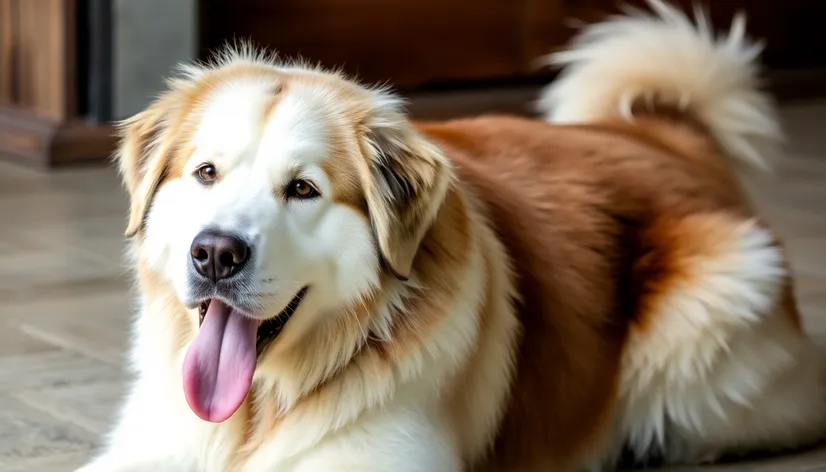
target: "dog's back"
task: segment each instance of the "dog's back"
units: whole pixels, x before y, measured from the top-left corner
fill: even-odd
[[[819,356],[802,332],[784,252],[771,230],[760,223],[737,184],[743,171],[767,168],[779,149],[780,129],[770,99],[756,88],[755,48],[743,38],[743,24],[736,22],[728,38],[715,39],[702,22],[696,27],[679,12],[653,1],[658,17],[635,15],[596,25],[558,59],[568,67],[540,101],[551,124],[515,118],[485,117],[419,127],[445,150],[455,164],[462,183],[481,201],[512,259],[521,298],[518,312],[523,325],[516,379],[499,438],[485,470],[567,470],[568,466],[596,468],[615,463],[625,449],[634,462],[694,463],[757,449],[782,449],[810,443],[826,430],[826,397]]]

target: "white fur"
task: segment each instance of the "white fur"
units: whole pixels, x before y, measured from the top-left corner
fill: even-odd
[[[190,301],[188,250],[198,232],[209,227],[237,232],[249,240],[255,249],[258,280],[249,290],[262,298],[263,312],[279,312],[300,288],[311,283],[316,287],[312,292],[333,294],[325,303],[326,307],[357,296],[377,281],[376,268],[378,264],[369,229],[364,224],[362,217],[346,206],[333,204],[329,199],[305,201],[286,201],[274,194],[294,177],[311,180],[325,196],[331,192],[329,181],[320,167],[322,158],[328,153],[323,117],[318,110],[323,104],[313,102],[309,93],[287,94],[268,120],[263,119],[263,105],[269,97],[272,83],[248,80],[231,83],[213,92],[200,113],[203,117],[194,135],[195,151],[187,163],[184,174],[191,174],[201,163],[212,162],[221,174],[221,183],[206,188],[191,177],[166,183],[156,194],[141,255],[174,284],[182,301]],[[314,281],[298,274],[314,274]],[[302,170],[297,176],[292,173],[296,167]]]
[[[545,89],[537,105],[548,120],[559,124],[591,122],[618,115],[632,120],[632,106],[640,100],[677,107],[692,115],[709,129],[725,151],[737,162],[768,168],[779,149],[781,132],[775,109],[769,96],[760,90],[757,59],[762,47],[746,38],[744,16],[737,16],[728,35],[718,39],[703,12],[698,9],[696,23],[679,10],[658,0],[646,0],[657,15],[651,15],[637,11],[589,26],[577,37],[570,49],[548,56],[545,61],[564,68],[557,80]]]
[[[341,341],[337,322],[351,314],[339,308],[361,298],[379,283],[379,260],[370,222],[349,206],[333,202],[331,180],[321,166],[334,146],[342,146],[343,140],[331,141],[332,132],[353,128],[344,118],[333,92],[311,82],[291,81],[270,116],[264,116],[265,103],[272,98],[273,82],[249,77],[216,87],[198,102],[196,128],[192,132],[192,151],[181,178],[164,182],[154,197],[142,239],[135,243],[133,264],[145,264],[162,279],[162,286],[144,292],[134,330],[131,358],[135,378],[101,454],[80,472],[194,471],[297,472],[329,470],[421,472],[459,472],[468,449],[479,455],[490,441],[493,428],[501,415],[512,365],[513,340],[517,325],[508,301],[513,294],[503,249],[494,243],[493,236],[475,214],[473,226],[487,232],[469,239],[470,258],[458,295],[433,335],[425,337],[391,368],[384,364],[349,362],[369,332],[387,341],[395,318],[403,316],[410,298],[419,295],[415,274],[407,282],[395,281],[383,287],[377,314],[350,345]],[[271,397],[286,414],[267,439],[239,464],[244,415],[236,414],[221,425],[202,421],[190,410],[183,395],[181,369],[188,341],[177,338],[168,318],[170,311],[194,301],[189,290],[189,248],[196,233],[211,227],[237,232],[252,243],[256,277],[248,289],[261,300],[260,315],[279,312],[300,287],[310,284],[311,290],[255,372],[255,391]],[[501,302],[490,309],[497,332],[492,348],[500,358],[485,360],[486,374],[463,385],[473,389],[471,404],[486,406],[472,412],[489,430],[472,432],[462,444],[454,434],[455,425],[444,409],[452,392],[452,379],[476,349],[480,329],[478,315],[486,298],[492,263]],[[378,125],[389,129],[408,125],[397,118],[398,100],[380,91],[360,90],[362,100],[372,98]],[[276,192],[296,176],[313,181],[324,197],[311,201],[284,201]],[[205,188],[192,177],[194,170],[202,163],[213,162],[220,177],[216,184]],[[297,402],[312,392],[319,378],[331,378],[334,369],[345,371],[325,384],[323,406]],[[311,352],[301,349],[309,336],[327,332],[329,342]],[[317,72],[280,66],[257,57],[255,64],[312,75]],[[204,79],[209,68],[186,68],[187,81]],[[225,57],[218,67],[251,60],[243,54]],[[193,331],[197,329],[197,313],[188,310]]]

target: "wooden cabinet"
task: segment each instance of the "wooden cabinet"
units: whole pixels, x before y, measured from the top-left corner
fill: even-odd
[[[571,34],[562,28],[565,1],[558,0],[304,0],[205,0],[202,4],[202,50],[205,55],[233,38],[250,38],[256,43],[278,51],[286,57],[304,57],[331,67],[340,67],[368,82],[390,82],[403,90],[472,82],[492,82],[536,74],[534,60],[551,46],[562,42]]]
[[[389,80],[399,87],[416,86],[443,79],[454,80],[479,80],[509,76],[523,67],[519,24],[522,12],[517,3],[500,0],[281,0],[277,1],[261,0],[219,1],[206,1],[204,16],[204,47],[212,50],[229,38],[250,38],[289,57],[299,56],[331,66],[342,66],[349,72],[371,82]]]
[[[564,44],[575,31],[576,22],[592,22],[619,11],[615,0],[207,0],[202,3],[202,51],[216,48],[230,38],[250,38],[256,43],[270,47],[289,57],[300,55],[330,67],[339,66],[369,82],[388,81],[403,89],[416,89],[454,84],[485,83],[548,78],[549,71],[535,68],[536,59]],[[751,34],[768,42],[764,58],[768,65],[777,69],[826,67],[826,36],[826,30],[819,25],[826,16],[826,0],[715,0],[704,2],[716,26],[721,29],[728,27],[735,12],[745,10],[749,16],[748,29]],[[675,0],[681,6],[691,10],[696,0]],[[642,7],[643,0],[621,2]]]
[[[108,155],[112,147],[111,128],[108,124],[94,125],[86,122],[78,102],[79,92],[77,46],[78,5],[75,0],[0,0],[0,153],[14,156],[35,164],[48,166],[88,159],[99,159]]]

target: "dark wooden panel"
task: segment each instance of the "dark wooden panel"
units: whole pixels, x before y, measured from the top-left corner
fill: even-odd
[[[76,96],[74,84],[75,73],[74,50],[75,0],[20,0],[17,4],[17,26],[19,33],[19,41],[17,48],[16,74],[19,91],[18,106],[43,116],[61,120],[73,116]]]
[[[300,55],[329,67],[343,66],[346,71],[357,74],[366,81],[389,81],[399,86],[421,85],[426,82],[513,76],[523,69],[521,0],[354,0],[345,2],[338,0],[206,0],[204,20],[207,48],[214,48],[227,38],[249,38],[289,56]]]
[[[565,44],[575,31],[574,25],[598,21],[618,11],[621,4],[644,6],[644,0],[349,0],[203,0],[201,12],[204,50],[213,49],[228,39],[250,39],[291,56],[301,55],[330,67],[340,66],[370,82],[387,81],[404,88],[442,82],[494,82],[498,80],[548,76],[548,70],[535,68],[537,59]],[[696,2],[704,5],[718,29],[727,29],[735,13],[742,10],[747,13],[749,35],[767,42],[762,61],[773,69],[794,69],[826,66],[826,35],[821,23],[826,16],[826,0],[671,0],[685,9],[692,10]]]
[[[538,69],[535,65],[540,58],[552,52],[568,40],[574,31],[567,23],[570,12],[563,0],[554,1],[544,0],[525,0],[525,4],[522,27],[523,31],[523,62],[526,68],[524,72],[531,74],[546,74],[545,69]]]
[[[18,0],[0,0],[0,105],[10,105],[14,103],[14,50],[15,36],[14,7],[13,3]]]

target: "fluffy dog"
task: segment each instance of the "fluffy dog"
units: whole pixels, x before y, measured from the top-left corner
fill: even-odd
[[[652,1],[656,15],[633,13],[588,27],[569,49],[551,58],[566,68],[540,99],[547,120],[483,117],[440,123],[410,123],[392,92],[363,86],[338,74],[296,64],[281,64],[248,50],[229,51],[213,64],[188,67],[149,108],[124,123],[118,161],[132,202],[128,224],[140,298],[131,354],[135,377],[105,448],[82,472],[170,471],[245,472],[371,471],[418,472],[487,471],[507,472],[603,470],[629,456],[637,462],[695,463],[755,450],[791,448],[813,443],[826,432],[826,393],[821,355],[802,331],[786,257],[775,235],[756,216],[738,187],[742,171],[772,161],[782,137],[771,100],[758,89],[755,61],[760,49],[747,40],[739,18],[728,35],[718,39],[702,17],[695,23],[674,8]]]

